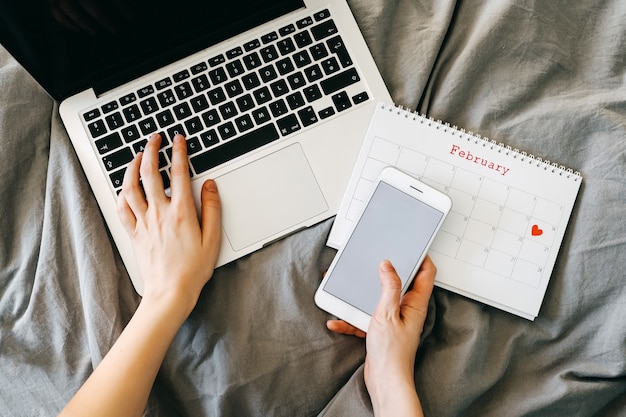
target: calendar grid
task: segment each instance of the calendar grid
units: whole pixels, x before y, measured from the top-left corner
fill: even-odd
[[[359,182],[347,218],[352,219],[357,215],[376,178],[385,166],[393,165],[414,175],[421,181],[450,195],[453,201],[453,207],[430,250],[441,255],[485,269],[505,279],[512,279],[535,288],[539,286],[557,230],[562,219],[562,206],[468,170],[457,167],[439,159],[408,149],[381,137],[375,137],[367,159],[360,174]]]

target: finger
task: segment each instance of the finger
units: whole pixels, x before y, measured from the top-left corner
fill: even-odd
[[[402,304],[421,309],[427,309],[428,302],[432,294],[437,270],[435,265],[429,256],[426,256],[413,282],[413,286],[404,296],[402,300]]]
[[[203,246],[208,248],[210,258],[214,263],[217,259],[221,241],[221,202],[216,184],[214,180],[207,180],[203,185],[201,193],[201,214],[202,234]]]
[[[122,191],[118,199],[119,206],[124,212],[126,205],[132,212],[134,218],[144,214],[147,209],[147,203],[139,180],[140,176],[139,172],[141,163],[144,155],[140,152],[127,167],[122,184]]]
[[[182,135],[178,134],[174,137],[172,152],[172,162],[170,170],[171,178],[171,193],[172,199],[179,202],[184,201],[188,201],[192,202],[191,180],[189,174],[189,164],[187,156],[187,147],[185,139]]]
[[[164,189],[163,181],[159,171],[159,151],[161,142],[161,138],[159,134],[153,134],[146,144],[140,168],[141,179],[148,203],[153,202],[161,202],[166,200]]]
[[[385,317],[393,317],[399,315],[399,310],[401,295],[402,283],[395,269],[389,260],[384,260],[379,265],[379,271],[381,287],[381,296],[375,312],[375,314],[381,314]]]
[[[362,338],[366,337],[366,333],[342,320],[328,320],[326,323],[327,328],[332,331],[336,333],[351,335]]]

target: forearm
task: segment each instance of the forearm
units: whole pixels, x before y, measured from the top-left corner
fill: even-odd
[[[149,394],[166,352],[179,328],[189,313],[179,308],[166,308],[161,305],[143,300],[135,314],[112,348],[87,381],[62,412],[60,416],[141,416],[145,408]]]

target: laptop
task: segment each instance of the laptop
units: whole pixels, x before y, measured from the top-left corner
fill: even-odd
[[[143,290],[129,239],[117,216],[116,203],[126,166],[143,147],[152,132],[161,132],[160,168],[165,187],[169,187],[169,171],[172,137],[179,132],[187,137],[192,185],[197,207],[202,183],[208,178],[216,179],[223,204],[223,237],[218,267],[336,214],[376,102],[391,99],[345,0],[242,0],[227,2],[192,0],[104,0],[85,2],[6,2],[0,15],[0,42],[60,104],[59,113],[137,293]]]

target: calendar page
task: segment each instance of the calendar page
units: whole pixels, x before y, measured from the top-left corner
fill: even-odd
[[[429,252],[438,269],[436,285],[531,320],[538,314],[582,179],[579,173],[510,148],[391,105],[379,104],[373,117],[338,214],[328,239],[328,246],[339,248],[344,242],[353,222],[360,212],[374,182],[384,167],[392,165],[449,195],[453,202],[452,209]]]

